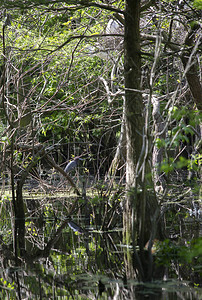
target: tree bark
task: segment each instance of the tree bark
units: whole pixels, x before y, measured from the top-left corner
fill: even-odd
[[[140,14],[140,1],[126,0],[125,25],[125,63],[124,67],[125,73],[125,88],[126,90],[125,95],[126,97],[125,102],[126,108],[125,112],[126,116],[126,129],[127,151],[126,177],[127,187],[129,190],[135,186],[136,180],[136,165],[140,156],[142,148],[142,138],[143,134],[144,122],[143,114],[144,108],[142,99],[142,95],[140,90],[141,78],[141,66],[140,43],[140,34],[139,30]]]
[[[200,70],[199,69],[200,67],[196,58],[196,52],[200,44],[201,40],[201,31],[200,33],[201,28],[200,25],[196,24],[190,31],[187,36],[185,40],[185,46],[186,46],[184,51],[182,51],[181,58],[182,63],[184,68],[184,74],[186,77],[191,92],[195,103],[198,110],[202,110],[202,85],[200,81],[200,78],[198,74]],[[169,39],[167,34],[164,30],[162,33],[165,42],[171,50],[180,52],[181,48],[181,47],[171,42],[169,42]],[[196,38],[197,34],[199,36]]]
[[[125,77],[125,109],[126,139],[127,143],[126,148],[127,153],[126,156],[126,184],[127,194],[125,206],[124,222],[125,236],[125,242],[130,244],[133,238],[131,234],[133,225],[133,209],[135,205],[135,193],[134,189],[137,185],[136,168],[137,162],[141,155],[142,145],[142,139],[144,123],[143,114],[143,106],[142,95],[140,91],[141,73],[140,37],[139,27],[140,15],[140,1],[126,0],[125,21],[125,34],[124,38],[125,54],[125,61],[124,65]]]
[[[159,209],[154,190],[152,180],[146,178],[151,172],[149,165],[149,159],[151,162],[151,153],[149,150],[149,120],[150,116],[148,111],[146,120],[144,114],[145,108],[142,97],[141,86],[141,69],[140,34],[140,0],[126,0],[124,45],[125,51],[124,69],[125,83],[125,113],[126,135],[126,191],[126,198],[124,207],[123,222],[123,241],[126,245],[133,245],[132,260],[127,250],[124,260],[130,262],[126,264],[126,276],[129,277],[136,274],[140,280],[151,280],[152,276],[152,266],[153,264],[151,252],[151,247],[154,239],[160,231],[157,225],[159,221]],[[149,239],[150,247],[146,254],[144,246]],[[136,246],[139,246],[139,251],[136,250]],[[129,263],[133,260],[133,264]]]
[[[165,183],[164,184],[164,179],[161,173],[160,166],[163,160],[164,147],[162,147],[158,148],[157,145],[154,145],[153,150],[152,157],[153,173],[155,190],[159,192],[163,192]],[[151,100],[153,105],[153,108],[152,113],[154,124],[155,140],[158,139],[165,139],[165,121],[164,121],[160,111],[160,103],[159,99],[153,96]]]
[[[139,204],[137,189],[138,185],[137,168],[138,161],[140,162],[142,149],[144,121],[143,114],[144,108],[140,89],[141,79],[141,66],[140,43],[140,34],[139,30],[140,14],[140,1],[126,0],[125,21],[124,46],[125,50],[124,65],[125,87],[125,113],[126,135],[126,197],[123,216],[124,236],[124,243],[128,245],[133,244],[134,249],[138,234],[137,216],[136,212],[137,212]],[[130,262],[129,264],[125,264],[126,268],[127,278],[134,274],[133,266]],[[131,261],[131,257],[127,251],[125,258],[125,261]]]
[[[185,71],[186,78],[189,85],[190,89],[191,92],[197,107],[200,110],[202,110],[202,87],[198,74],[198,70],[199,68],[198,63],[195,56],[195,52],[196,52],[200,44],[201,40],[201,29],[200,25],[196,24],[190,31],[185,40],[185,45],[189,47],[193,47],[192,51],[193,52],[189,51],[183,53],[181,58]],[[198,34],[198,40],[195,39]],[[194,45],[195,42],[195,47]]]

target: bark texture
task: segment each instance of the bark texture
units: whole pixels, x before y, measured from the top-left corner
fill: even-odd
[[[141,155],[143,130],[144,124],[142,95],[140,91],[141,75],[141,66],[140,43],[139,20],[140,22],[140,1],[126,0],[125,21],[125,34],[124,38],[125,54],[125,62],[124,66],[125,76],[125,113],[126,135],[126,141],[127,143],[126,148],[127,152],[126,159],[126,184],[127,194],[125,206],[124,221],[125,242],[131,244],[133,238],[131,234],[134,230],[133,226],[134,222],[134,208],[136,205],[135,187],[137,186],[136,167],[139,159]]]
[[[124,230],[124,243],[133,246],[133,252],[126,251],[125,258],[126,276],[131,278],[136,275],[141,281],[151,280],[152,276],[152,271],[153,261],[151,251],[153,241],[159,231],[156,224],[159,224],[159,210],[153,187],[152,180],[148,179],[148,174],[152,172],[149,167],[149,160],[151,160],[149,150],[149,144],[148,117],[146,122],[144,114],[145,108],[142,97],[141,86],[141,63],[140,40],[140,0],[126,0],[124,45],[125,51],[124,71],[125,73],[125,113],[126,135],[126,191],[126,198],[124,208],[123,220]],[[150,246],[145,254],[144,246],[148,240]],[[136,246],[139,246],[139,251],[136,250]]]
[[[135,170],[138,159],[139,159],[142,148],[142,140],[144,123],[143,112],[144,108],[142,99],[142,95],[140,90],[141,78],[141,66],[140,43],[139,21],[140,21],[140,0],[134,1],[130,0],[126,2],[125,27],[125,79],[126,99],[125,103],[126,107],[125,114],[126,112],[126,127],[127,149],[127,170],[126,174],[127,178],[127,183],[130,188],[135,185],[136,177]]]

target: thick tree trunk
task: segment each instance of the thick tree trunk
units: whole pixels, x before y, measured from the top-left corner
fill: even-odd
[[[135,171],[136,167],[142,148],[143,133],[144,123],[143,112],[144,108],[142,99],[142,95],[140,90],[141,78],[141,66],[140,43],[139,20],[140,22],[140,1],[127,0],[126,3],[125,26],[125,80],[126,98],[125,102],[126,108],[125,112],[126,116],[126,128],[127,150],[127,162],[126,169],[127,184],[129,189],[135,185],[136,181],[136,176]]]
[[[135,244],[137,240],[138,234],[137,212],[139,209],[139,202],[140,198],[137,191],[138,184],[137,169],[137,165],[141,158],[142,145],[143,141],[143,133],[144,123],[143,112],[144,108],[142,99],[142,95],[140,91],[141,77],[141,66],[140,43],[139,20],[140,22],[140,1],[126,0],[125,21],[125,34],[124,38],[125,48],[125,61],[124,65],[125,77],[125,113],[126,135],[126,182],[126,196],[123,219],[124,233],[124,243],[131,245],[135,248]],[[135,273],[132,262],[133,260],[133,254],[127,251],[125,255],[125,262],[127,277],[133,277]]]
[[[124,208],[124,213],[123,220],[124,230],[123,234],[124,238],[123,242],[128,245],[133,245],[132,259],[128,250],[125,255],[126,274],[129,278],[136,273],[140,280],[151,280],[152,276],[152,257],[151,250],[152,242],[158,233],[157,225],[159,218],[159,211],[158,204],[156,200],[152,182],[147,179],[149,172],[149,157],[152,153],[149,153],[149,139],[148,124],[149,118],[146,123],[144,114],[145,108],[142,98],[141,87],[141,65],[140,42],[140,0],[126,0],[125,21],[125,62],[124,66],[125,76],[125,115],[127,151],[126,158],[126,198]],[[144,246],[149,239],[149,250],[145,252]],[[136,246],[139,246],[139,251],[136,250]]]
[[[141,66],[140,43],[139,21],[140,19],[140,1],[126,0],[125,23],[125,63],[124,67],[125,71],[125,109],[126,139],[127,143],[126,148],[127,152],[126,163],[126,183],[127,193],[124,216],[124,221],[125,243],[131,244],[134,237],[132,236],[134,221],[134,209],[136,198],[134,189],[137,185],[136,169],[137,163],[141,155],[144,123],[143,112],[143,106],[142,95],[140,91],[141,75]]]

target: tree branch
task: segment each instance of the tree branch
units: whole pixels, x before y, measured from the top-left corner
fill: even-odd
[[[78,1],[76,0],[52,0],[50,4],[50,0],[26,0],[28,1],[20,0],[15,1],[11,0],[8,0],[4,1],[0,0],[0,6],[4,8],[14,8],[25,9],[36,8],[42,6],[47,8],[47,6],[51,4],[51,7],[47,9],[50,10],[75,10],[82,9],[86,7],[95,7],[109,11],[123,14],[125,12],[121,10],[110,5],[91,1],[85,0]],[[52,6],[55,4],[64,4],[64,2],[69,5],[74,5],[72,6],[64,6],[61,8],[56,8]]]
[[[69,37],[63,44],[59,46],[55,49],[50,52],[51,54],[61,49],[66,45],[72,41],[72,40],[79,39],[87,39],[103,37],[113,37],[117,36],[118,37],[124,37],[124,35],[122,34],[93,34],[91,35],[77,35]]]

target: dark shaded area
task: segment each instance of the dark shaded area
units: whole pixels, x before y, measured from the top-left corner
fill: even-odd
[[[155,242],[152,249],[152,254],[154,263],[153,274],[153,281],[149,283],[138,282],[135,275],[132,279],[125,276],[126,267],[125,262],[126,245],[122,245],[122,211],[113,204],[113,214],[105,198],[99,198],[95,192],[91,197],[87,196],[87,200],[68,197],[47,197],[40,199],[32,198],[32,202],[37,205],[32,205],[32,211],[26,212],[25,223],[25,251],[18,257],[17,262],[13,250],[13,242],[8,230],[11,224],[4,210],[4,227],[1,225],[1,232],[5,231],[0,240],[1,266],[1,276],[0,295],[3,300],[8,294],[11,299],[18,293],[18,300],[27,297],[34,299],[39,298],[67,297],[69,299],[75,299],[76,295],[89,298],[96,297],[103,299],[109,297],[119,299],[179,299],[184,298],[199,299],[201,288],[200,250],[201,245],[200,232],[200,218],[187,214],[185,208],[177,212],[178,205],[173,205],[166,214],[167,218],[166,230],[170,238],[162,242]],[[149,260],[149,253],[145,244],[145,266]],[[25,202],[29,204],[30,200],[25,198]],[[88,214],[88,221],[86,222],[86,210]],[[35,194],[30,193],[31,197]],[[178,217],[173,218],[174,214]],[[192,238],[193,242],[189,243]]]

